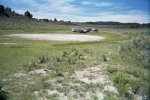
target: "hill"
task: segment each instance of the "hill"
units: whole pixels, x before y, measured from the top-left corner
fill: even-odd
[[[6,29],[8,32],[8,28],[11,31],[15,29],[16,31],[19,30],[19,32],[50,32],[56,30],[66,30],[70,29],[74,27],[88,27],[105,28],[141,28],[145,27],[146,28],[150,27],[150,26],[149,22],[148,24],[130,23],[111,22],[100,22],[102,21],[96,22],[78,22],[62,21],[64,20],[57,21],[57,19],[52,20],[46,19],[41,19],[33,18],[33,15],[28,11],[25,12],[24,15],[20,14],[17,13],[10,8],[9,7],[5,7],[2,5],[0,5],[0,31],[1,33],[5,31]]]

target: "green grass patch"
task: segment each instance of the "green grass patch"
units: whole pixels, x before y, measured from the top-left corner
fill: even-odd
[[[125,98],[132,99],[132,95],[128,91],[130,87],[133,93],[137,92],[146,96],[149,92],[149,64],[148,60],[149,50],[149,39],[146,39],[149,37],[148,33],[142,33],[143,35],[131,34],[128,32],[138,32],[142,31],[146,31],[145,29],[135,30],[125,30],[109,29],[105,29],[97,33],[89,33],[87,34],[105,36],[105,40],[94,42],[57,42],[47,41],[29,40],[23,39],[7,38],[0,35],[0,43],[8,42],[11,43],[18,43],[15,45],[4,45],[0,44],[0,77],[2,79],[7,79],[11,75],[18,72],[23,71],[29,72],[30,71],[41,68],[47,68],[52,70],[52,74],[47,77],[52,78],[61,78],[66,77],[64,73],[68,72],[70,76],[76,70],[82,69],[104,63],[108,65],[107,70],[111,79],[113,80],[114,84],[118,89],[121,95],[121,97]],[[43,82],[47,79],[35,76],[31,76],[26,79],[20,78],[22,79],[14,79],[11,81],[6,81],[4,87],[7,92],[8,90],[10,98],[17,97],[24,99],[20,97],[31,99],[35,99],[33,92],[37,90],[42,90],[47,88],[51,89],[52,84],[46,83]],[[70,34],[70,29],[51,30],[51,28],[43,31],[33,28],[26,33],[34,33],[38,32],[45,33],[43,32],[50,33],[48,32],[55,33],[60,32]],[[0,34],[22,33],[26,32],[27,28],[24,32],[22,29],[0,29]],[[107,93],[106,100],[112,98],[112,100],[116,98],[113,93]],[[88,91],[87,89],[94,91],[92,86],[85,86],[86,88],[83,87],[82,91]],[[30,77],[36,84],[29,85]],[[29,84],[27,88],[19,84],[20,82],[23,84]],[[68,81],[58,80],[58,82],[64,83]],[[63,92],[69,91],[66,89],[59,90]],[[46,94],[45,93],[41,93],[41,97]],[[52,98],[56,99],[56,96],[52,96]],[[122,34],[126,32],[129,33]],[[96,86],[95,88],[101,86]],[[51,98],[51,96],[46,96]]]

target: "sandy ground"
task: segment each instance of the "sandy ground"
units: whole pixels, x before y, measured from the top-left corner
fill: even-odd
[[[98,41],[104,39],[104,37],[100,36],[85,35],[77,34],[12,34],[8,35],[3,35],[5,36],[18,38],[22,38],[36,40],[43,40],[58,41]]]
[[[34,94],[36,98],[37,96],[37,100],[49,100],[45,98],[47,97],[45,96],[53,97],[54,95],[56,96],[55,99],[58,100],[93,100],[94,97],[98,97],[97,98],[96,100],[104,100],[106,93],[104,92],[111,92],[117,95],[119,94],[117,89],[113,84],[109,78],[107,74],[106,67],[105,67],[102,65],[98,65],[94,67],[85,68],[84,70],[79,70],[72,74],[71,75],[66,73],[64,77],[48,78],[44,81],[44,83],[49,84],[51,84],[53,88],[42,90],[34,91]],[[37,69],[33,71],[29,71],[31,72],[27,73],[28,74],[20,72],[13,75],[10,75],[10,77],[19,78],[19,77],[26,78],[36,75],[41,76],[41,77],[48,76],[50,75],[52,71],[51,70],[43,69]],[[35,84],[34,80],[33,80],[28,83],[30,83]],[[62,90],[64,91],[59,91]],[[88,87],[90,88],[87,88]],[[44,91],[46,92],[43,92]]]
[[[15,45],[17,43],[0,43],[0,44],[5,45]]]

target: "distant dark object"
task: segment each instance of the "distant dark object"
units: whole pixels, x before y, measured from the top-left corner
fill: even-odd
[[[43,21],[48,22],[50,20],[47,19],[43,19]]]
[[[27,18],[32,18],[33,17],[32,14],[28,11],[27,10],[24,14],[24,16],[29,17]]]
[[[79,29],[73,28],[72,31],[73,32],[86,33],[86,30],[82,29]]]
[[[60,22],[64,22],[64,20],[60,20]]]
[[[54,21],[57,22],[57,19],[55,17]]]
[[[87,33],[88,32],[98,32],[98,29],[92,28],[93,29],[89,28],[81,28],[83,29],[72,28],[72,32]]]
[[[81,33],[85,33],[87,32],[83,29],[81,29],[77,32]]]
[[[7,8],[6,8],[2,5],[0,5],[0,16],[4,16],[9,17],[8,11],[9,12]]]
[[[6,6],[6,11],[12,12],[11,8],[7,7]]]
[[[98,29],[93,28],[91,31],[94,32],[98,32]]]
[[[87,32],[91,32],[92,30],[93,29],[89,28],[88,27]]]
[[[5,11],[5,7],[2,5],[0,5],[0,14],[3,14]]]
[[[17,12],[13,11],[11,12],[15,14]]]
[[[90,32],[88,29],[81,29],[85,32],[84,33]]]
[[[79,31],[75,28],[72,28],[72,32],[77,32]]]

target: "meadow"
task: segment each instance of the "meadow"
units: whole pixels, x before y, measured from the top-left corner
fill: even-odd
[[[48,95],[47,93],[47,89],[53,90],[57,90],[65,95],[70,99],[78,98],[83,96],[74,95],[73,97],[69,97],[67,93],[68,93],[71,88],[77,91],[82,91],[84,92],[79,94],[82,95],[86,92],[94,91],[98,88],[100,89],[103,87],[99,84],[95,84],[86,85],[81,82],[78,83],[83,84],[79,87],[74,85],[69,87],[68,82],[72,82],[75,83],[72,78],[67,76],[71,76],[75,71],[82,70],[94,66],[101,65],[106,67],[107,73],[112,81],[115,87],[117,87],[119,94],[117,94],[108,91],[104,91],[105,94],[104,99],[107,100],[134,99],[138,95],[147,98],[149,93],[149,56],[150,56],[149,51],[150,43],[149,39],[150,31],[149,29],[118,29],[104,28],[97,32],[87,34],[104,36],[106,38],[100,41],[94,42],[66,42],[46,41],[30,40],[26,39],[10,38],[0,35],[0,43],[17,43],[14,45],[6,45],[0,44],[0,75],[2,88],[1,91],[1,95],[11,100],[17,100],[15,99],[24,100],[33,100],[39,98],[57,100],[58,94]],[[74,34],[70,31],[71,28],[62,29],[64,30],[58,28],[59,26],[56,27],[59,29],[50,30],[52,29],[50,27],[47,32],[47,30],[43,31],[37,29],[31,28],[31,31],[24,30],[20,29],[0,29],[0,34],[25,33],[49,33],[47,34],[56,33],[63,33]],[[37,69],[46,69],[51,71],[48,75],[44,76],[27,74]],[[57,88],[59,87],[54,88],[55,83],[63,84],[63,87]],[[99,98],[92,93],[91,99],[98,100]],[[56,80],[56,83],[50,82],[52,83],[46,83],[47,80]],[[21,73],[22,76],[16,76],[16,73]],[[34,94],[38,91],[38,96]]]
[[[76,99],[83,100],[85,99],[90,100],[132,100],[141,99],[141,98],[145,100],[149,98],[150,90],[149,80],[150,68],[150,52],[149,54],[150,46],[150,30],[147,28],[118,28],[107,25],[107,26],[84,23],[77,23],[57,21],[58,22],[50,21],[46,22],[41,20],[33,19],[28,18],[21,15],[14,14],[12,18],[1,16],[0,19],[0,99],[5,100],[44,100],[48,99],[53,100],[72,100]],[[13,34],[35,34],[82,34],[78,33],[71,32],[71,29],[75,27],[76,28],[97,28],[100,32],[90,32],[85,34],[92,35],[96,35],[105,37],[106,38],[100,41],[84,42],[63,42],[40,40],[34,40],[15,38],[8,37],[2,35]],[[87,72],[89,75],[86,76]],[[11,11],[10,14],[13,14]]]

